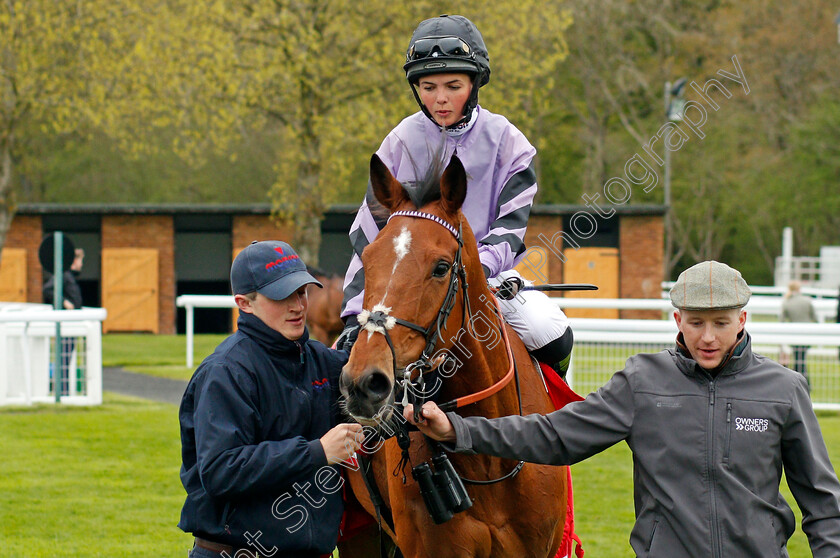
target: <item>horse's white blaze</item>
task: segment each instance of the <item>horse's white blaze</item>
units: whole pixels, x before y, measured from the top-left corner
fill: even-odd
[[[403,227],[399,235],[392,240],[394,246],[395,258],[391,274],[391,279],[379,304],[379,305],[384,306],[386,305],[386,299],[392,285],[397,268],[401,261],[408,253],[411,247],[412,237],[411,233],[407,227]]]
[[[393,241],[396,257],[394,268],[395,270],[396,267],[409,251],[411,244],[412,237],[410,231],[404,226],[401,232]]]

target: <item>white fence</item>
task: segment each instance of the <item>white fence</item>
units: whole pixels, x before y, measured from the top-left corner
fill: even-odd
[[[181,295],[176,298],[176,306],[185,308],[186,312],[186,367],[191,368],[194,363],[194,314],[195,308],[236,308],[237,306],[233,295]]]
[[[69,404],[93,405],[102,403],[102,363],[101,324],[107,314],[103,308],[55,311],[49,305],[0,303],[0,405],[11,405],[55,402],[54,379],[60,377],[61,402]],[[62,347],[60,374],[54,371],[56,321],[61,322]]]
[[[676,325],[670,315],[675,310],[668,299],[618,299],[564,298],[551,298],[562,308],[596,308],[661,311],[665,320],[604,320],[575,318],[571,320],[575,338],[575,346],[569,378],[574,389],[584,395],[603,385],[613,373],[623,368],[628,357],[641,352],[656,352],[674,346],[677,330]],[[754,295],[747,306],[748,316],[747,330],[752,335],[754,351],[779,361],[782,346],[809,346],[806,362],[815,408],[840,409],[840,361],[837,354],[840,349],[840,324],[824,323],[777,323],[783,300],[780,296],[772,296],[769,290],[767,295]],[[193,367],[194,325],[194,308],[232,308],[236,306],[233,296],[202,295],[181,295],[176,300],[177,306],[186,308],[186,366]],[[833,322],[837,311],[837,298],[816,298],[814,304],[820,322]],[[768,317],[775,321],[754,321],[755,316]]]
[[[673,320],[623,320],[571,319],[575,342],[569,378],[569,382],[578,393],[585,395],[600,387],[617,371],[623,369],[627,358],[635,354],[657,352],[674,346],[678,328]],[[809,346],[806,357],[807,371],[811,386],[811,396],[815,408],[840,410],[840,361],[837,354],[840,349],[840,324],[822,324],[753,322],[747,324],[747,330],[752,336],[753,351],[778,361],[782,346]]]
[[[658,310],[669,315],[675,310],[669,299],[626,299],[553,297],[551,300],[558,304],[562,309],[571,308],[637,310]],[[749,321],[756,316],[763,316],[778,319],[781,314],[782,298],[777,296],[769,296],[753,295],[746,306]],[[812,300],[819,322],[829,322],[834,321],[837,313],[837,299],[821,298]]]
[[[833,298],[835,302],[839,291],[835,288],[829,288],[813,286],[803,282],[801,289],[802,294],[816,298]],[[758,286],[750,285],[749,287],[754,295],[761,295],[784,296],[787,291],[787,286]],[[661,284],[663,291],[663,298],[668,298],[668,293],[676,282],[662,282]]]

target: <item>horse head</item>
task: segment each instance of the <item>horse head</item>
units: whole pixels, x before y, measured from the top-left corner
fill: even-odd
[[[428,178],[410,191],[395,179],[375,154],[371,161],[371,185],[376,199],[391,215],[374,241],[365,248],[361,257],[365,272],[364,311],[358,316],[362,328],[341,376],[340,384],[347,412],[362,424],[373,425],[390,418],[400,382],[405,377],[435,367],[434,353],[448,343],[463,324],[467,276],[477,284],[485,282],[478,256],[476,241],[460,210],[467,192],[467,177],[463,166],[457,157],[453,157],[444,171]]]

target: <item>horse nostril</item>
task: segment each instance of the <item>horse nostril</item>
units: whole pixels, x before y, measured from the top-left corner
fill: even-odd
[[[390,395],[392,388],[391,383],[387,375],[380,371],[372,371],[362,378],[359,383],[360,390],[370,399],[376,401],[380,401],[385,399]]]

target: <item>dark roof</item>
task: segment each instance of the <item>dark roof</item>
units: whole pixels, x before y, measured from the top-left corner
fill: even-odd
[[[600,207],[602,212],[608,213],[613,209],[617,215],[664,215],[666,212],[666,206],[657,204],[639,204],[637,205],[623,205],[619,206],[605,205]],[[567,204],[548,204],[544,205],[535,205],[532,209],[532,215],[572,215],[578,212],[583,211],[592,214],[596,214],[596,211],[585,205]]]
[[[64,214],[151,214],[164,215],[187,214],[243,214],[266,215],[271,214],[271,204],[85,204],[34,203],[36,204],[18,204],[17,213],[27,215]],[[602,206],[602,211],[606,212],[612,209],[619,215],[664,215],[666,210],[665,205],[639,204],[640,205]],[[571,204],[554,204],[552,205],[535,205],[532,209],[533,215],[571,215],[580,211],[595,212],[586,206]],[[360,204],[339,204],[330,207],[327,212],[335,214],[355,213]]]
[[[269,214],[271,210],[271,204],[123,204],[107,204],[85,203],[76,204],[40,203],[28,204],[22,203],[17,206],[17,213],[30,215],[47,214],[161,214],[165,215],[206,213],[221,214]]]

